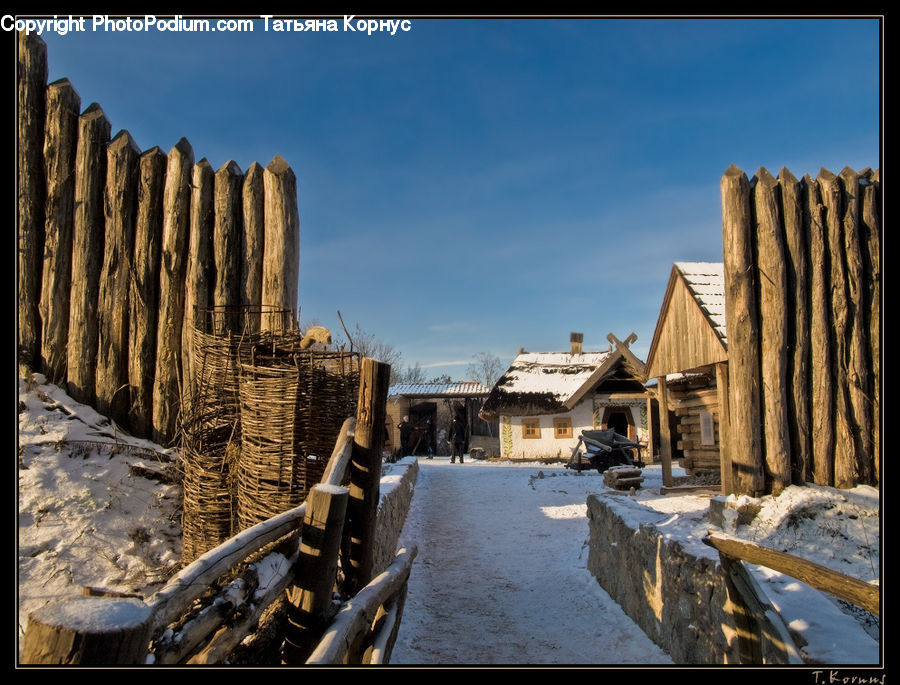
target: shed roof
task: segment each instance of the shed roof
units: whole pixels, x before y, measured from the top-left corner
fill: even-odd
[[[476,382],[453,382],[447,383],[398,384],[389,387],[388,396],[427,397],[470,397],[485,396],[490,393],[491,388]]]
[[[727,336],[725,312],[725,298],[724,267],[722,263],[697,262],[675,262],[673,266],[646,363],[647,376],[658,377],[693,369],[727,360]]]

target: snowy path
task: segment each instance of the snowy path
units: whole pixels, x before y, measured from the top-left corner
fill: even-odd
[[[671,660],[612,601],[586,569],[588,529],[585,504],[587,492],[603,488],[599,473],[577,476],[558,467],[470,462],[450,465],[449,459],[419,460],[420,471],[413,502],[400,544],[418,544],[419,552],[411,574],[405,612],[391,660],[392,665],[409,664],[671,664]]]

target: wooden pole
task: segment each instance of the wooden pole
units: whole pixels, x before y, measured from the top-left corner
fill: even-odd
[[[128,387],[129,297],[132,274],[137,196],[137,166],[140,150],[128,132],[123,130],[113,140],[108,147],[105,204],[105,246],[103,268],[100,278],[98,300],[98,346],[96,380],[97,410],[123,426],[127,424],[129,397]]]
[[[95,404],[95,373],[98,338],[97,307],[100,275],[104,252],[104,195],[106,171],[106,148],[109,142],[111,130],[110,124],[100,106],[93,102],[79,118],[78,142],[76,151],[72,267],[72,279],[70,301],[67,374],[68,378],[68,394],[78,402],[90,405]]]
[[[43,152],[48,72],[46,43],[37,35],[20,32],[17,39],[17,177],[18,227],[18,343],[23,360],[36,369],[40,350],[40,319],[39,310],[44,241],[44,213],[46,190],[43,162]]]
[[[306,500],[307,508],[301,532],[300,549],[295,568],[295,585],[289,591],[288,621],[285,642],[282,648],[282,662],[286,664],[304,664],[323,633],[329,619],[336,579],[342,532],[349,498],[349,489],[338,486],[318,484],[312,487]]]
[[[669,421],[668,398],[667,382],[665,377],[663,376],[657,378],[660,433],[659,439],[662,468],[663,485],[666,487],[673,487],[671,430]]]
[[[792,483],[801,484],[811,481],[810,404],[810,370],[809,363],[810,347],[809,258],[807,226],[803,218],[802,196],[800,182],[784,167],[779,174],[779,184],[781,188],[782,211],[785,233],[785,253],[787,269],[787,283],[786,300],[793,305],[788,320],[788,375],[790,389],[787,394],[788,412],[788,425],[792,458],[791,467]]]
[[[157,321],[159,306],[159,273],[162,233],[163,188],[167,157],[157,146],[143,153],[139,161],[138,203],[134,247],[133,269],[130,294],[128,375],[130,388],[129,427],[137,437],[150,438],[152,434],[152,406],[157,336]]]
[[[265,226],[261,304],[265,307],[289,310],[294,321],[282,321],[281,314],[262,317],[262,330],[277,330],[290,327],[296,327],[298,315],[297,311],[299,267],[299,217],[297,203],[297,189],[295,175],[284,159],[277,155],[264,171],[264,204]]]
[[[216,172],[214,184],[214,222],[213,239],[215,270],[215,281],[213,295],[213,302],[216,307],[228,307],[234,310],[223,317],[225,332],[236,334],[240,332],[240,317],[237,313],[237,307],[240,303],[243,222],[241,204],[241,195],[243,176],[241,170],[234,161],[229,161]]]
[[[40,295],[41,337],[41,369],[52,383],[63,384],[66,378],[72,248],[74,215],[75,167],[79,111],[81,106],[80,97],[67,79],[62,79],[48,85],[46,93],[46,122],[44,140],[44,161],[47,189],[45,213],[43,264],[41,268],[42,280]]]
[[[732,458],[729,448],[729,413],[728,366],[726,361],[715,365],[716,373],[716,385],[718,405],[719,427],[720,473],[722,494],[727,496],[733,492]]]
[[[777,495],[791,484],[790,453],[787,409],[788,405],[787,378],[788,319],[785,298],[787,287],[787,279],[783,228],[778,183],[765,168],[759,168],[753,190],[756,221],[757,280],[760,326],[760,377],[762,382],[760,396],[763,413],[764,452],[767,475],[767,491]]]
[[[834,484],[834,432],[833,428],[834,404],[832,367],[830,289],[830,257],[827,245],[827,236],[818,183],[807,174],[801,185],[805,219],[808,223],[810,262],[810,355],[811,467],[813,483],[830,486]]]
[[[871,383],[868,360],[869,350],[869,327],[865,316],[868,303],[866,288],[861,239],[860,218],[861,208],[859,175],[847,166],[840,174],[842,191],[844,252],[846,256],[850,332],[848,354],[848,386],[855,451],[858,461],[856,468],[857,479],[862,483],[874,483],[874,473],[872,447]]]
[[[201,311],[209,308],[212,304],[212,292],[215,278],[213,248],[214,214],[214,195],[215,175],[209,163],[204,157],[193,167],[191,184],[189,242],[186,264],[184,314],[182,332],[182,366],[185,383],[185,397],[193,397],[195,376],[193,353],[193,328],[204,323],[199,320]]]
[[[817,177],[824,208],[830,258],[832,334],[832,371],[835,400],[834,443],[834,486],[840,488],[854,487],[858,479],[858,462],[850,396],[849,351],[852,324],[850,316],[843,223],[842,189],[838,178],[828,170],[822,169]]]
[[[52,665],[134,665],[144,663],[149,647],[151,621],[149,607],[140,600],[126,598],[116,599],[88,596],[75,596],[50,603],[30,614],[23,646],[22,663]]]
[[[374,543],[380,482],[387,396],[391,366],[365,357],[361,364],[356,426],[350,471],[350,496],[347,515],[347,525],[349,542],[348,563],[343,565],[345,573],[345,593],[352,596],[368,583],[374,575]]]
[[[753,244],[750,202],[750,186],[746,175],[733,164],[724,174],[720,183],[723,211],[724,271],[728,339],[730,410],[729,448],[734,468],[734,493],[758,496],[764,494],[765,484],[761,443],[761,431],[758,310],[755,296]]]
[[[860,174],[862,187],[861,237],[866,284],[868,288],[867,324],[869,329],[869,363],[871,382],[870,386],[872,402],[872,430],[871,443],[874,478],[877,483],[880,479],[880,410],[881,378],[880,374],[881,324],[881,250],[880,191],[879,175],[877,171],[867,170]]]
[[[257,162],[253,162],[245,174],[242,191],[243,226],[244,226],[242,247],[243,251],[243,261],[241,273],[241,304],[247,307],[258,308],[262,301],[262,286],[265,222],[263,169]],[[257,333],[260,329],[260,314],[252,311],[248,314],[246,323],[250,333]]]
[[[160,279],[160,300],[153,402],[153,439],[160,444],[166,444],[175,437],[182,389],[181,366],[181,340],[184,309],[185,259],[190,219],[191,171],[193,164],[193,151],[188,141],[183,138],[169,151],[163,202],[163,228]]]

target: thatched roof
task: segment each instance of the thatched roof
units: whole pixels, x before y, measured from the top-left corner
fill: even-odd
[[[589,392],[606,380],[616,377],[631,379],[641,384],[646,382],[643,362],[633,355],[625,344],[610,336],[617,343],[607,351],[576,354],[571,352],[521,353],[515,358],[508,369],[494,386],[479,415],[489,420],[501,414],[518,416],[563,413],[572,409]]]

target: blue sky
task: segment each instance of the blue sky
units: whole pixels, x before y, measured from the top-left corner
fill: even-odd
[[[567,349],[570,331],[584,332],[585,350],[604,349],[609,331],[621,338],[637,332],[636,354],[646,356],[673,261],[722,261],[719,179],[732,162],[751,176],[762,165],[774,174],[784,165],[797,176],[826,169],[880,167],[880,23],[875,19],[483,19],[410,19],[410,30],[393,35],[338,32],[274,33],[257,18],[253,32],[102,32],[47,34],[50,79],[69,78],[86,106],[98,101],[116,131],[126,128],[144,150],[158,144],[166,152],[183,136],[191,142],[197,160],[207,157],[215,169],[233,159],[243,170],[281,154],[297,174],[301,255],[299,294],[302,323],[313,320],[340,332],[337,314],[399,348],[405,365],[421,364],[429,377],[445,373],[461,380],[474,355],[488,351],[508,364],[521,346],[532,352]]]

